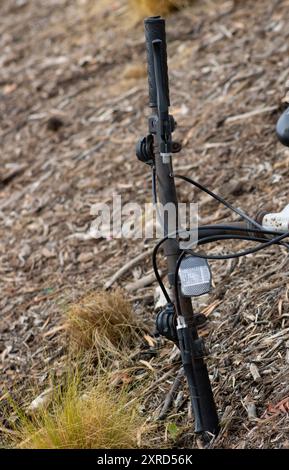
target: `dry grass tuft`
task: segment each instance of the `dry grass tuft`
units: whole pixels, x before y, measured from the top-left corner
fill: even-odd
[[[106,381],[102,380],[97,386],[80,395],[77,382],[73,381],[67,386],[64,392],[57,391],[51,405],[48,409],[42,409],[30,419],[23,413],[19,415],[19,423],[17,427],[13,444],[17,447],[39,449],[65,449],[78,448],[82,449],[103,448],[133,448],[137,446],[136,442],[141,423],[138,415],[132,406],[125,406],[129,400],[125,389],[117,392],[109,388]]]
[[[143,78],[147,76],[147,69],[145,64],[137,63],[139,64],[127,64],[124,70],[122,75],[124,79],[139,79]]]
[[[192,0],[130,0],[130,3],[133,9],[138,12],[142,15],[146,16],[155,15],[168,15],[171,11],[182,8],[192,2]]]
[[[112,292],[99,291],[88,295],[81,299],[78,303],[71,305],[67,313],[67,329],[73,349],[79,352],[95,352],[100,359],[112,353],[114,357],[123,350],[132,346],[139,338],[139,333],[142,326],[141,322],[133,311],[131,305],[125,297],[126,293],[118,289]]]

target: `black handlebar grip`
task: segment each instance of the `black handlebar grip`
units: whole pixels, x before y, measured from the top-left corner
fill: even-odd
[[[154,17],[150,17],[144,20],[146,42],[147,52],[148,77],[149,93],[149,107],[157,107],[157,93],[155,77],[154,66],[154,62],[152,41],[158,39],[162,41],[161,55],[162,73],[162,78],[164,90],[164,94],[167,99],[168,106],[170,105],[169,94],[168,69],[167,62],[166,34],[165,27],[165,20],[159,16]]]

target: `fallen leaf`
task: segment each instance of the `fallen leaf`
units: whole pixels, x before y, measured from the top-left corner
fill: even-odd
[[[145,341],[146,340],[150,347],[153,347],[151,348],[155,347],[156,342],[157,341],[153,339],[150,335],[146,334],[144,336]]]
[[[269,404],[265,412],[262,414],[261,419],[268,419],[273,418],[280,414],[281,413],[288,414],[289,412],[289,397],[287,397],[275,405],[271,404]]]
[[[6,84],[8,85],[4,86],[3,93],[5,95],[7,95],[15,91],[17,87],[17,84],[15,83],[11,83],[13,84]]]
[[[201,312],[203,314],[207,316],[209,316],[214,310],[221,302],[220,300],[215,300],[213,303],[204,308]]]
[[[55,327],[54,327],[48,331],[42,334],[44,335],[41,336],[45,337],[48,337],[53,335],[58,332],[63,330],[66,329],[66,325],[60,325]]]
[[[154,372],[155,370],[149,362],[144,360],[143,360],[138,361],[147,367],[147,368]]]

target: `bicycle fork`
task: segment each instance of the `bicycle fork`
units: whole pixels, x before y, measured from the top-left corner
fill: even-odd
[[[194,314],[190,298],[184,297],[180,291],[179,296],[182,315],[177,315],[177,326],[178,346],[180,350],[183,365],[189,388],[192,407],[195,420],[195,433],[209,432],[215,435],[218,433],[219,429],[218,417],[206,365],[203,358],[205,353],[203,341],[198,335]],[[176,215],[178,205],[173,172],[172,161],[168,164],[163,162],[159,154],[155,154],[155,160],[159,199],[162,205],[170,203],[174,204],[176,208]],[[173,289],[175,282],[175,272],[178,259],[181,253],[177,239],[169,238],[164,245],[164,253],[167,260],[169,285]],[[164,227],[164,234],[167,235],[167,227]]]

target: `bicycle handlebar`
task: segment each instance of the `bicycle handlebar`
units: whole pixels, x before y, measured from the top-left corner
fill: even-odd
[[[158,16],[147,18],[144,22],[147,53],[148,80],[149,90],[149,106],[155,108],[157,107],[157,90],[155,76],[154,60],[153,47],[153,41],[160,40],[161,42],[161,60],[163,87],[163,92],[165,95],[168,106],[170,105],[169,92],[168,70],[167,61],[166,33],[165,30],[165,20]]]

